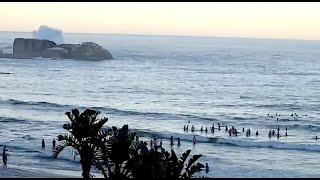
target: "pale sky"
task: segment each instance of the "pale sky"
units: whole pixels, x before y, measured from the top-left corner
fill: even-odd
[[[127,34],[170,35],[205,36],[228,37],[245,37],[268,38],[320,40],[320,3],[316,2],[303,3],[291,2],[272,3],[258,2],[201,2],[197,3],[179,2],[172,3],[166,2],[117,2],[110,3],[106,2],[56,2],[47,2],[11,3],[0,2],[0,31],[20,31],[29,32],[35,30],[41,25],[45,25],[63,30],[63,32]]]

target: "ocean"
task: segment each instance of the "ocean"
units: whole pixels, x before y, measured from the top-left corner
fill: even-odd
[[[71,151],[67,149],[57,160],[52,158],[52,140],[60,133],[67,133],[61,126],[68,120],[64,113],[74,108],[91,108],[101,111],[101,115],[109,118],[106,126],[121,126],[128,123],[130,129],[136,131],[147,141],[155,136],[159,139],[163,139],[164,145],[168,150],[172,147],[178,154],[190,148],[192,154],[203,154],[199,161],[209,165],[210,169],[208,173],[202,172],[196,175],[211,177],[320,177],[320,140],[314,140],[315,136],[320,136],[320,93],[319,89],[320,79],[320,41],[232,38],[169,36],[120,35],[100,34],[80,34],[64,33],[65,43],[80,43],[86,41],[93,41],[103,46],[110,51],[115,59],[102,61],[37,59],[10,59],[0,58],[0,149],[6,144],[8,151],[8,169],[13,168],[28,172],[40,172],[81,177],[81,169],[78,157],[74,159]],[[12,51],[12,42],[16,37],[30,38],[32,33],[0,32],[0,48],[6,52]],[[220,131],[215,130],[214,134],[198,131],[201,126],[209,128],[214,124],[216,128],[218,123],[223,126]],[[229,135],[225,130],[225,125],[237,128],[240,133],[237,137]],[[181,138],[181,146],[169,146],[170,135]],[[268,137],[269,130],[276,130],[279,125],[281,137]],[[196,132],[183,131],[184,125],[195,126]],[[247,137],[241,128],[251,129],[251,136]],[[41,148],[41,139],[46,139],[47,146],[45,150]],[[197,144],[193,146],[192,139],[196,134]],[[286,127],[288,136],[284,136]],[[98,170],[92,170],[98,175]]]

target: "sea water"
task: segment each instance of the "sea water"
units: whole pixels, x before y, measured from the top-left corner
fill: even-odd
[[[68,120],[64,113],[74,108],[92,108],[101,111],[101,115],[109,118],[106,126],[121,126],[128,123],[130,129],[139,133],[147,142],[154,137],[161,139],[168,150],[172,148],[179,154],[188,149],[192,150],[191,154],[202,154],[200,162],[209,164],[210,169],[208,173],[202,172],[196,175],[212,177],[320,177],[320,140],[312,139],[320,134],[320,88],[320,41],[230,38],[125,35],[88,34],[64,34],[65,43],[80,43],[86,41],[96,42],[110,51],[115,59],[102,61],[70,60],[54,60],[42,58],[30,59],[10,59],[0,58],[0,148],[6,145],[9,151],[8,167],[37,172],[49,172],[57,174],[66,174],[81,177],[79,158],[74,159],[72,150],[68,149],[57,159],[52,158],[52,139],[60,133],[67,133],[61,126]],[[32,37],[32,33],[1,32],[0,37],[0,47],[6,52],[12,52],[12,41],[18,37]],[[240,133],[237,137],[228,135],[225,131],[225,124],[229,127],[234,126]],[[280,138],[268,136],[269,130],[275,130],[280,127]],[[219,132],[216,128],[214,134],[209,130],[213,123],[217,129],[217,122],[223,126]],[[251,136],[246,137],[241,128],[251,129]],[[42,138],[48,144],[45,149],[40,148]],[[176,146],[176,137],[181,137],[181,147]],[[201,126],[208,128],[208,133],[198,131]],[[175,145],[169,146],[171,135],[175,140]],[[196,145],[191,144],[194,134],[197,140]],[[183,130],[184,124],[189,126],[188,132]],[[189,131],[193,124],[196,128],[195,132]],[[284,136],[286,127],[288,136]],[[259,136],[254,135],[258,129]]]

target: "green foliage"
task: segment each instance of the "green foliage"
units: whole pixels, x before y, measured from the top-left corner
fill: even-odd
[[[91,177],[90,172],[91,166],[95,165],[99,167],[98,161],[97,161],[96,157],[98,157],[100,152],[99,146],[100,140],[104,138],[105,134],[100,131],[102,127],[108,120],[107,118],[97,119],[97,116],[101,113],[95,110],[87,109],[80,114],[79,109],[74,109],[70,112],[64,113],[69,117],[69,122],[63,125],[63,128],[69,132],[68,134],[64,134],[58,135],[57,139],[61,142],[59,145],[54,148],[53,153],[55,159],[63,150],[65,148],[69,146],[73,147],[76,151],[76,152],[80,157],[80,161],[83,171],[82,175],[85,179]]]
[[[100,112],[88,109],[81,113],[76,109],[66,113],[70,121],[62,126],[70,133],[66,134],[60,134],[57,139],[61,143],[54,148],[53,155],[56,159],[66,146],[72,146],[80,157],[80,161],[83,171],[82,176],[85,178],[91,178],[90,171],[92,166],[97,167],[106,178],[117,179],[127,179],[131,178],[138,179],[158,179],[181,178],[189,179],[196,173],[201,171],[204,165],[196,161],[203,155],[194,155],[188,160],[191,150],[187,150],[178,158],[174,151],[168,152],[162,147],[155,149],[154,148],[148,149],[146,142],[139,141],[137,133],[129,131],[128,124],[119,129],[114,127],[109,131],[102,131],[101,129],[108,120],[108,118],[96,119]]]

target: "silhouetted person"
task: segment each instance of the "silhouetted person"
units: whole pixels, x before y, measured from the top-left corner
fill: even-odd
[[[154,136],[153,142],[155,150],[157,147],[158,149],[158,143],[156,142],[158,142],[156,138]]]
[[[216,128],[214,126],[214,124],[213,122],[212,129]]]
[[[183,131],[186,131],[186,127],[185,124],[183,129],[185,130]]]
[[[246,130],[243,128],[242,131],[243,132]]]
[[[315,139],[316,141],[318,138],[318,136],[316,136]]]
[[[234,129],[234,132],[235,136],[238,136],[238,133],[237,129]]]
[[[251,132],[250,127],[248,131],[249,137],[251,134]]]
[[[170,141],[171,142],[170,145],[173,145],[173,136],[171,136]]]
[[[154,147],[153,146],[153,140],[151,138],[150,143],[150,148]]]
[[[258,136],[258,129],[256,132],[256,136]]]
[[[288,135],[286,131],[285,134],[286,138]]]
[[[205,131],[206,134],[208,130],[206,126]]]
[[[206,173],[210,172],[209,171],[209,167],[207,162],[205,168],[206,166]]]
[[[272,131],[272,136],[275,136],[275,130]]]
[[[53,146],[53,148],[55,148],[56,142],[55,137],[52,142]]]
[[[272,132],[271,134],[271,129],[268,134],[268,137],[271,138]]]
[[[218,123],[218,129],[220,132],[220,123]]]
[[[43,138],[42,141],[42,148],[45,148],[45,142]]]
[[[188,124],[186,127],[186,131],[188,131]]]
[[[232,133],[230,128],[229,132],[229,136],[231,136],[231,132]]]
[[[277,118],[277,121],[279,121],[279,118]]]
[[[162,138],[160,141],[160,147],[162,147]]]
[[[180,146],[180,138],[179,136],[177,140],[178,142],[178,146]]]
[[[193,144],[196,144],[196,138],[194,134],[193,140]]]
[[[286,130],[287,132],[287,128],[286,126]]]
[[[202,132],[203,131],[203,127],[202,125],[200,131]]]
[[[7,156],[6,151],[8,151],[6,148],[6,146],[4,146],[2,156],[3,162],[4,166],[3,164],[3,169],[7,169]]]
[[[228,126],[226,124],[226,128],[225,130],[227,133],[228,129]]]

